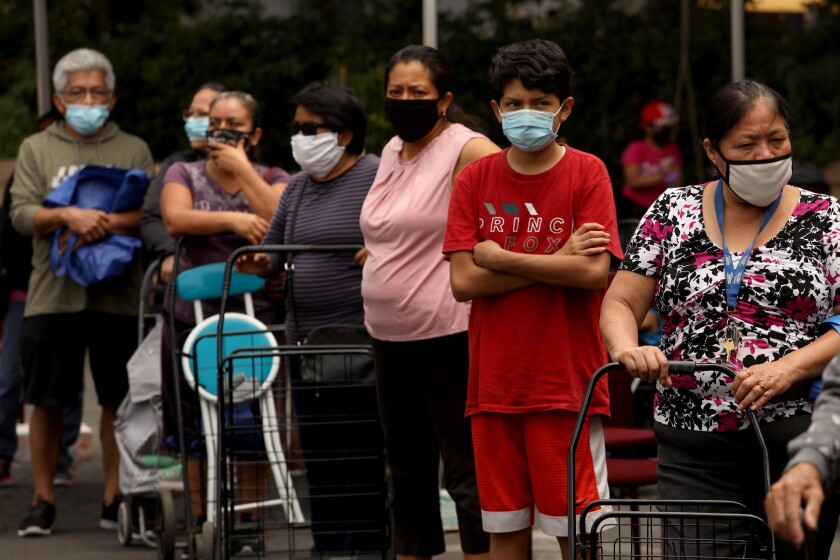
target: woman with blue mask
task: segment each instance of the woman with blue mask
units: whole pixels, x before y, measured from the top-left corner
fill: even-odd
[[[211,101],[219,94],[229,90],[224,84],[210,82],[203,85],[196,91],[188,108],[183,111],[184,131],[190,144],[190,149],[176,152],[168,156],[161,164],[158,172],[151,182],[145,198],[143,217],[141,221],[140,229],[148,261],[161,260],[159,278],[162,283],[169,283],[173,269],[175,244],[173,239],[167,232],[161,216],[160,207],[160,199],[163,186],[163,180],[170,166],[177,162],[192,162],[204,159],[206,155],[206,131],[208,126]]]
[[[653,417],[658,446],[658,497],[665,499],[728,499],[746,504],[755,515],[764,516],[763,500],[765,495],[760,448],[747,416],[747,409],[754,410],[769,451],[771,479],[779,479],[787,463],[787,442],[807,429],[814,406],[811,386],[840,348],[837,326],[840,307],[840,204],[835,198],[791,186],[792,150],[790,109],[780,94],[760,82],[745,80],[729,84],[714,94],[707,107],[704,147],[716,177],[708,183],[666,190],[649,208],[626,251],[625,258],[604,300],[600,326],[611,357],[624,364],[633,376],[658,385]],[[637,322],[654,302],[664,324],[659,347],[638,345]],[[668,371],[668,359],[724,363],[734,371],[732,376],[709,372],[681,374]],[[827,558],[837,522],[836,503],[823,510],[817,538],[816,558]],[[777,538],[776,558],[794,558],[794,549]]]

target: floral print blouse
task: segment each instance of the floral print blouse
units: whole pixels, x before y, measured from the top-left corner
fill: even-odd
[[[799,189],[801,197],[791,216],[780,232],[764,245],[754,247],[746,268],[737,306],[731,317],[741,336],[740,344],[729,365],[735,371],[775,360],[815,340],[819,335],[819,326],[840,302],[840,203],[833,197]],[[640,223],[626,251],[621,268],[656,280],[655,305],[664,323],[660,348],[670,360],[724,361],[724,329],[731,315],[726,309],[723,251],[708,238],[702,213],[703,184],[665,191],[652,205]],[[684,375],[671,375],[674,387],[668,388],[658,384],[654,405],[655,421],[677,428],[704,431],[724,431],[744,429],[749,423],[745,413],[739,413],[731,389],[732,377],[718,372],[697,372]],[[808,395],[812,379],[793,385],[789,391],[772,400],[757,411],[757,418],[769,421],[813,411]],[[736,262],[743,253],[733,253]]]

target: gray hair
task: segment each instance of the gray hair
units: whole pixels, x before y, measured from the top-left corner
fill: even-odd
[[[115,75],[110,61],[101,53],[91,49],[81,48],[72,51],[63,56],[56,65],[53,74],[53,85],[56,92],[60,92],[64,90],[67,84],[69,73],[83,71],[91,71],[98,70],[103,72],[105,79],[106,86],[109,91],[114,91],[115,83]]]

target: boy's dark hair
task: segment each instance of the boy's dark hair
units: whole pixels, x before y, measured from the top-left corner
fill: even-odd
[[[410,45],[396,52],[388,61],[385,74],[385,87],[387,93],[387,85],[391,71],[398,64],[403,63],[418,62],[428,69],[433,84],[442,98],[447,92],[454,92],[454,75],[447,59],[442,52],[432,47],[420,45]],[[475,131],[487,134],[488,130],[487,124],[482,119],[465,113],[458,105],[452,102],[446,112],[446,118],[449,122],[461,124]]]
[[[793,121],[788,103],[777,91],[760,82],[748,79],[731,83],[718,90],[708,102],[705,115],[705,136],[715,150],[719,150],[720,141],[760,100],[764,100],[782,119],[789,133]]]
[[[290,111],[293,115],[298,106],[302,107],[321,116],[327,126],[336,132],[348,130],[354,135],[346,148],[347,152],[358,155],[364,151],[368,123],[360,102],[353,90],[343,84],[333,84],[314,81],[292,96],[289,103]]]
[[[561,102],[572,95],[572,79],[574,72],[563,50],[555,42],[539,39],[534,39],[517,43],[499,48],[492,60],[489,75],[490,91],[491,99],[499,102],[508,83],[518,78],[526,89],[538,89],[546,93],[554,93]]]

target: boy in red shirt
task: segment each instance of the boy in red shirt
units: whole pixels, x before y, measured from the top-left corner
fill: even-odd
[[[473,300],[469,326],[470,366],[466,415],[471,416],[478,483],[484,527],[491,535],[491,558],[526,558],[535,505],[543,532],[557,537],[567,558],[566,462],[570,436],[590,374],[607,361],[597,324],[612,257],[621,259],[611,184],[605,165],[596,157],[555,142],[559,126],[569,118],[574,102],[571,93],[572,70],[562,50],[553,42],[536,39],[501,48],[493,58],[490,75],[493,109],[513,147],[473,162],[461,172],[454,187],[443,250],[451,259],[451,288],[458,301]],[[608,414],[609,404],[605,384],[599,384],[581,440],[576,461],[576,503],[583,505],[608,495],[605,460],[599,415]],[[567,243],[575,227],[579,228],[571,243]]]

